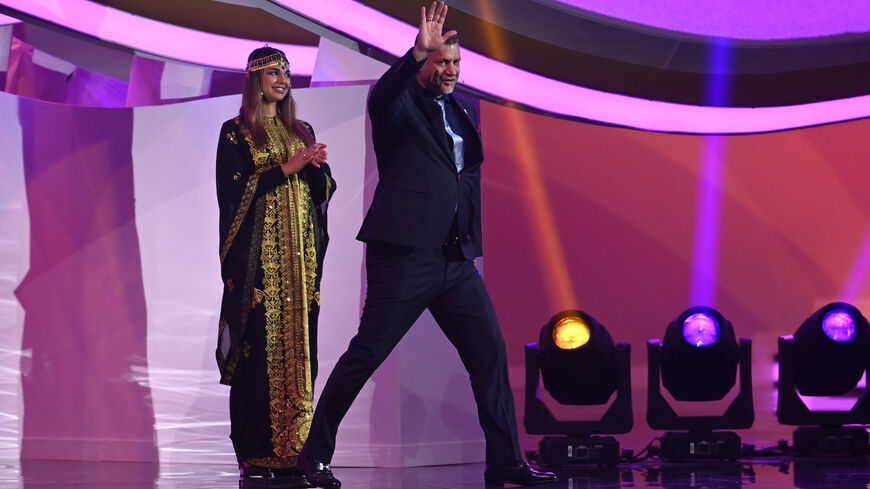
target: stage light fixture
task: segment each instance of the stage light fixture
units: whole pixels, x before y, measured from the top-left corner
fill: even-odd
[[[552,317],[542,328],[538,342],[525,345],[526,377],[524,423],[527,433],[558,436],[545,436],[540,443],[537,462],[542,466],[557,467],[597,464],[617,464],[620,460],[619,443],[613,437],[597,435],[628,433],[633,425],[630,382],[630,345],[622,343],[615,345],[608,331],[590,315],[578,310],[565,310]],[[546,390],[555,401],[562,405],[577,406],[603,405],[615,397],[600,420],[557,420],[540,396],[541,379]]]
[[[647,342],[648,362],[648,389],[647,420],[651,428],[656,429],[687,431],[669,431],[661,437],[661,458],[666,461],[736,460],[740,455],[741,443],[739,436],[735,432],[714,430],[750,428],[754,420],[754,412],[751,383],[751,341],[746,339],[737,340],[731,323],[712,307],[696,306],[686,310],[667,326],[663,340],[653,339]],[[660,392],[662,384],[676,401],[707,402],[722,400],[736,384],[738,367],[740,372],[738,393],[722,415],[710,416],[679,416]]]
[[[869,446],[866,428],[859,426],[844,426],[870,423],[870,401],[866,388],[849,411],[811,411],[799,396],[820,397],[835,397],[846,396],[854,389],[866,371],[870,352],[870,327],[867,320],[855,306],[841,302],[833,302],[819,309],[803,322],[793,335],[784,335],[779,338],[779,370],[777,416],[780,423],[799,426],[793,434],[794,449],[798,456],[831,455],[867,456]]]

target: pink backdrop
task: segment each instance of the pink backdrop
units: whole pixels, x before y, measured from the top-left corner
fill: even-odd
[[[118,449],[131,452],[136,459],[155,460],[154,421],[149,386],[131,377],[135,372],[147,372],[146,339],[146,305],[143,290],[138,238],[134,220],[133,173],[131,149],[133,110],[78,109],[21,99],[18,116],[22,127],[23,164],[30,221],[30,269],[15,291],[25,316],[21,350],[29,354],[22,359],[22,389],[24,405],[21,454],[27,459],[34,456],[65,457],[78,453],[87,458],[105,456]],[[88,443],[90,439],[106,439],[108,447]],[[59,447],[57,439],[78,441]]]
[[[790,436],[791,428],[775,424],[774,380],[776,337],[792,333],[816,308],[835,300],[847,300],[870,313],[868,269],[870,193],[865,190],[870,177],[863,137],[870,132],[870,119],[778,133],[722,137],[654,133],[558,120],[483,102],[483,138],[487,147],[483,189],[486,278],[505,333],[517,396],[522,394],[523,343],[536,342],[541,326],[560,309],[581,308],[605,325],[616,341],[632,343],[635,429],[625,440],[637,450],[654,434],[646,426],[646,339],[661,337],[668,323],[693,303],[690,297],[704,297],[733,323],[737,336],[753,339],[756,426],[742,436],[763,445]],[[712,235],[706,255],[695,250],[705,232]],[[704,211],[711,198],[719,212]],[[526,437],[526,445],[534,445],[535,439]],[[717,162],[719,171],[709,170]]]

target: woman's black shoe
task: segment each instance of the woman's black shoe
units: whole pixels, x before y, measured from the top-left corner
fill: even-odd
[[[240,477],[245,478],[252,478],[269,479],[271,476],[270,469],[266,467],[259,466],[246,463],[247,462],[243,462],[239,464]]]

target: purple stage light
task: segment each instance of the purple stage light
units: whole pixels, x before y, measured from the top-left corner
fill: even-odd
[[[639,2],[632,0],[549,0],[565,5],[564,10],[574,8],[656,28],[705,36],[752,40],[791,39],[838,35],[870,31],[870,4],[864,0],[768,0],[763,1],[745,0],[734,0],[726,2],[711,0],[669,0],[665,2]]]
[[[870,116],[870,95],[802,105],[760,108],[695,106],[648,100],[595,90],[555,80],[511,66],[463,48],[462,56],[464,68],[460,77],[460,83],[504,99],[513,101],[551,113],[600,121],[639,129],[697,134],[739,134],[783,130],[860,118]],[[412,45],[416,28],[354,0],[333,0],[321,2],[306,0],[270,0],[340,32],[396,55],[404,54]]]
[[[844,282],[843,287],[839,295],[845,302],[853,302],[861,297],[862,289],[867,281],[867,277],[870,272],[870,229],[868,229],[861,245]]]
[[[698,208],[696,216],[695,242],[690,303],[714,305],[715,301],[718,272],[725,165],[727,158],[727,141],[723,136],[712,135],[704,138],[701,158],[702,174],[698,181]],[[733,68],[733,53],[730,41],[718,38],[711,46],[708,58],[706,89],[705,98],[708,105],[715,107],[727,106],[732,89],[731,72]]]
[[[463,50],[463,70],[460,83],[503,99],[513,101],[554,114],[600,121],[639,129],[696,134],[736,134],[775,131],[870,117],[870,95],[802,105],[758,108],[691,106],[643,99],[599,91],[558,81],[508,65],[469,50]],[[143,18],[85,0],[4,0],[3,6],[94,37],[156,55],[203,65],[237,70],[252,49],[261,46],[261,42],[213,35]],[[397,55],[403,54],[412,44],[416,31],[414,27],[352,0],[335,0],[316,2],[309,0],[268,0],[349,36]],[[287,52],[295,74],[308,75],[312,73],[317,51],[317,47],[271,44]]]
[[[717,321],[712,317],[703,313],[697,313],[690,316],[684,321],[682,330],[684,339],[689,343],[697,347],[705,347],[713,344],[719,339],[719,326]]]
[[[855,332],[855,326],[854,321],[851,315],[842,309],[833,309],[826,314],[822,321],[822,329],[829,338],[837,342],[849,342],[854,338]]]
[[[61,2],[50,0],[4,0],[4,5],[15,10],[99,39],[163,57],[218,68],[241,71],[250,52],[264,44],[260,41],[228,37],[181,27],[149,19],[85,0],[65,0]],[[299,75],[312,75],[317,53],[317,47],[270,43],[270,45],[284,51],[290,61],[293,73]]]

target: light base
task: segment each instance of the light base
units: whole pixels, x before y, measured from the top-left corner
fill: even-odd
[[[544,467],[564,467],[590,465],[614,465],[620,462],[620,449],[618,441],[614,438],[609,436],[547,436],[542,439],[539,445],[538,464]]]
[[[661,438],[661,451],[660,456],[663,461],[670,462],[682,462],[720,460],[735,460],[739,458],[741,453],[741,439],[736,433],[727,431],[712,431],[710,432],[667,432]]]
[[[821,456],[846,456],[863,457],[870,453],[870,439],[865,428],[852,426],[840,427],[811,427],[801,426],[794,431],[793,442],[795,454],[800,457]]]

